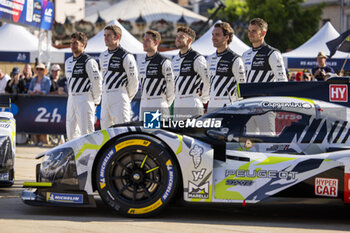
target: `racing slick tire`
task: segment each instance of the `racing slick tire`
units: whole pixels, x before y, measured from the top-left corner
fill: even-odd
[[[141,135],[128,135],[117,140],[105,150],[98,163],[97,167],[95,180],[98,191],[103,201],[119,213],[125,216],[132,217],[145,217],[154,215],[164,208],[170,200],[175,194],[180,178],[180,174],[177,162],[173,157],[165,144],[161,141],[155,138],[139,134]]]

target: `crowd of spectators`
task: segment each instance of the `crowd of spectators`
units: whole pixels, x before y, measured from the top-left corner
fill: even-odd
[[[19,67],[14,67],[9,75],[5,73],[0,69],[0,94],[8,93],[14,95],[18,94],[41,95],[67,95],[66,78],[61,76],[60,73],[61,69],[59,65],[57,64],[52,65],[49,72],[45,65],[41,63],[35,65],[33,70],[31,64],[26,64],[21,72]],[[29,135],[24,133],[17,133],[17,140],[20,144],[21,141],[30,143],[34,145],[41,146],[49,143],[49,135],[43,134],[33,134]]]
[[[327,56],[323,52],[319,52],[316,58],[317,62],[317,66],[309,70],[307,69],[302,70],[304,71],[291,72],[287,72],[288,76],[288,80],[293,82],[296,81],[325,81],[330,78],[335,77],[341,76],[336,73],[333,68],[330,67],[326,65]]]
[[[13,94],[24,94],[37,95],[35,94],[44,95],[67,95],[66,78],[61,76],[61,67],[57,64],[52,65],[49,72],[43,63],[35,65],[33,70],[31,64],[26,64],[21,72],[18,67],[14,67],[9,75],[5,73],[0,69],[0,94],[6,93]]]

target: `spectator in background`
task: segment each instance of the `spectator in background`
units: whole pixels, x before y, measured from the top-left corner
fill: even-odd
[[[4,94],[5,93],[5,89],[8,81],[11,79],[9,75],[4,73],[5,72],[2,72],[1,68],[0,70],[0,94]]]
[[[54,64],[51,69],[52,71],[52,75],[53,77],[54,73],[59,77],[57,83],[57,94],[60,95],[66,95],[68,94],[67,83],[67,78],[60,75],[61,73],[60,74],[61,69],[59,65],[58,64]]]
[[[40,63],[41,64],[36,65],[35,69],[36,69],[37,76],[32,79],[29,88],[28,93],[31,95],[45,95],[49,93],[50,91],[51,82],[49,77],[45,76],[46,72],[46,69],[44,64]],[[35,145],[41,146],[48,143],[48,135],[44,134],[39,135],[35,134],[33,134],[33,140]]]
[[[303,76],[303,80],[304,82],[308,82],[312,81],[312,77],[310,73],[306,72],[308,73],[304,73]]]
[[[63,77],[59,79],[58,84],[58,94],[61,95],[66,95],[68,94],[67,83],[67,78],[65,77]]]
[[[20,79],[23,79],[25,82],[26,87],[25,89],[25,93],[27,93],[29,88],[30,83],[33,77],[33,72],[30,64],[26,64],[23,69]]]
[[[5,90],[6,93],[14,94],[25,93],[26,85],[24,79],[20,79],[19,73],[20,75],[20,70],[18,67],[14,67],[10,75],[11,78],[7,83]]]
[[[59,94],[59,90],[58,92],[59,87],[59,83],[61,79],[60,75],[60,71],[61,69],[59,65],[58,64],[54,64],[51,68],[51,72],[50,79],[51,81],[50,94]]]
[[[317,60],[318,66],[312,69],[312,73],[315,79],[315,81],[324,81],[326,78],[326,74],[329,73],[334,73],[334,72],[333,68],[326,66],[326,63],[327,57],[323,52],[319,52],[317,56]]]
[[[46,76],[45,77],[46,71],[46,69],[44,64],[40,63],[35,67],[37,74],[38,75],[31,80],[28,92],[31,95],[39,94],[44,95],[48,94],[50,91],[51,83],[50,79]]]
[[[302,81],[303,77],[303,72],[301,71],[299,72],[297,72],[296,75],[296,80],[294,80],[299,82]]]
[[[289,81],[292,82],[296,81],[296,72],[291,72],[290,76],[289,77]]]

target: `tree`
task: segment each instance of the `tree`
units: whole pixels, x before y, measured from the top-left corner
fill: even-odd
[[[248,0],[244,1],[238,0],[225,0],[226,8],[220,11],[218,15],[223,21],[230,22],[232,26],[237,28],[240,25],[245,25],[245,33],[243,40],[248,44],[250,44],[246,32],[249,20],[256,17],[263,18],[269,25],[268,32],[265,38],[266,42],[277,48],[283,52],[289,49],[293,49],[299,46],[309,39],[313,34],[317,32],[323,9],[325,5],[324,2],[315,6],[302,9],[301,4],[304,0]]]

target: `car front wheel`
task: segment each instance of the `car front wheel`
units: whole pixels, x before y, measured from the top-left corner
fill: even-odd
[[[153,215],[157,213],[166,206],[169,201],[175,194],[179,178],[179,171],[177,163],[174,159],[166,146],[158,139],[144,135],[130,135],[116,140],[103,154],[98,163],[96,175],[96,179],[98,191],[104,202],[122,215],[140,217]]]

